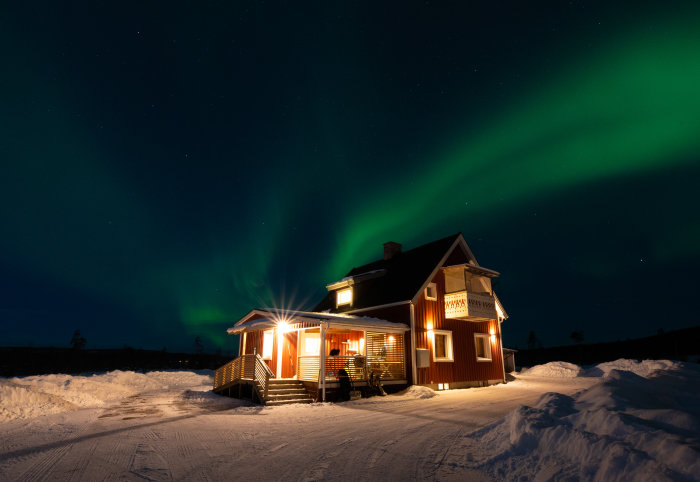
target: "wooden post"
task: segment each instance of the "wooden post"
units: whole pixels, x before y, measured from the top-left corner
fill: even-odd
[[[321,328],[320,341],[320,366],[319,375],[321,380],[322,394],[322,401],[325,402],[326,400],[326,333],[329,323],[324,321],[320,323]]]
[[[263,398],[264,398],[266,401],[268,397],[269,379],[270,381],[269,373],[266,373],[265,376],[265,386]]]

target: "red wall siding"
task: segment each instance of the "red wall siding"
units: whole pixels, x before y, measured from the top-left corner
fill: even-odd
[[[332,349],[339,349],[339,356],[349,356],[355,354],[348,351],[349,345],[348,343],[342,343],[348,341],[357,343],[359,349],[359,341],[364,335],[363,331],[352,330],[352,331],[341,333],[327,333],[325,345],[326,349],[326,354],[328,355]]]
[[[503,379],[502,356],[500,348],[499,332],[496,320],[477,322],[459,320],[445,319],[444,304],[444,296],[445,288],[444,275],[441,270],[432,281],[437,285],[437,301],[425,300],[423,293],[415,306],[416,348],[425,348],[430,350],[431,367],[420,370],[421,383],[446,383],[465,381],[475,381]],[[434,362],[432,354],[432,341],[428,334],[428,329],[452,331],[453,354],[454,362]],[[492,362],[477,362],[474,338],[474,333],[484,333],[489,334],[492,328],[496,334],[496,341],[491,343]]]
[[[256,331],[246,332],[246,344],[244,354],[254,354],[254,349],[258,349],[259,353],[258,343],[259,333],[261,332]]]

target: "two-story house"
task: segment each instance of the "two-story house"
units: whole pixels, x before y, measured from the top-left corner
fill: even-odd
[[[352,270],[341,280],[328,284],[326,297],[310,312],[270,309],[252,310],[227,331],[241,335],[239,357],[216,371],[214,390],[220,393],[250,393],[268,404],[307,400],[325,400],[327,393],[338,387],[340,369],[351,376],[357,388],[365,385],[370,375],[379,376],[385,386],[403,387],[412,384],[422,384],[439,390],[497,383],[505,380],[500,324],[507,316],[492,288],[491,280],[500,273],[480,266],[461,233],[403,252],[399,243],[384,243],[384,258]]]

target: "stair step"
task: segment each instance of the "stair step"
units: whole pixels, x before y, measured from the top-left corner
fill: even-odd
[[[299,403],[310,404],[313,400],[309,395],[302,382],[295,380],[280,380],[274,379],[269,381],[267,399],[264,405],[271,406]]]
[[[289,388],[280,388],[282,389],[270,387],[268,389],[268,393],[296,393],[294,392],[301,393],[306,393],[306,389],[297,387]]]
[[[301,399],[311,399],[307,394],[301,394],[295,393],[293,394],[268,394],[267,400],[280,400]]]
[[[292,404],[300,403],[303,404],[309,404],[314,401],[310,398],[304,398],[302,399],[295,399],[273,400],[268,400],[265,405],[268,406],[272,406]]]

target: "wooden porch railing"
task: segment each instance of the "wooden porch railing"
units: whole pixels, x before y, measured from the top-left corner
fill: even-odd
[[[260,356],[261,355],[242,355],[222,366],[215,371],[213,391],[216,391],[222,387],[234,385],[237,382],[254,382],[255,387],[261,400],[266,400],[268,395],[269,379],[274,376],[270,369]]]
[[[405,379],[405,371],[402,353],[392,358],[365,356],[335,356],[326,358],[326,380],[338,380],[338,370],[343,369],[348,373],[350,378],[356,381],[365,380],[369,377],[370,372],[380,373],[383,379]],[[299,380],[317,381],[319,377],[319,356],[301,356],[298,358]]]

